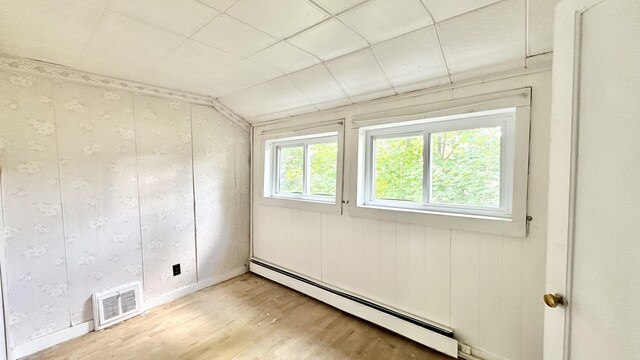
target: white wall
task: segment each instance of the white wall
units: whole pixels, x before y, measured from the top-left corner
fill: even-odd
[[[80,85],[20,73],[0,72],[0,165],[2,169],[2,182],[6,271],[7,313],[11,343],[14,347],[92,319],[90,296],[93,292],[134,280],[143,280],[146,299],[154,299],[186,286],[245,268],[249,249],[249,134],[210,107],[105,88]],[[182,274],[173,278],[171,266],[181,263]]]
[[[353,116],[379,111],[528,86],[532,87],[530,165],[528,197],[528,214],[533,217],[528,238],[514,238],[462,231],[351,217],[345,207],[343,216],[260,204],[259,198],[254,198],[253,223],[253,256],[260,259],[390,306],[453,328],[457,339],[474,347],[476,354],[484,358],[519,359],[541,359],[542,343],[544,272],[546,244],[547,190],[550,99],[550,71],[544,71],[438,91],[419,92],[294,118],[255,128],[254,143],[259,144],[261,130],[296,124],[308,124],[345,118],[347,129]],[[253,163],[254,176],[260,177],[261,154],[254,154]],[[345,164],[345,195],[349,192],[349,165]],[[344,149],[351,149],[348,136]],[[260,189],[254,187],[253,194],[260,194]]]

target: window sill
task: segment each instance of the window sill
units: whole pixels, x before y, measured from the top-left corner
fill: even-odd
[[[338,215],[342,214],[342,204],[337,202],[337,200],[331,201],[326,201],[304,198],[273,197],[260,196],[260,205],[285,207],[295,209],[313,211],[327,213],[338,214]]]
[[[353,217],[368,218],[384,221],[388,221],[442,228],[486,233],[505,236],[517,237],[522,238],[526,237],[526,215],[521,219],[479,215],[455,213],[439,212],[415,209],[392,208],[388,207],[371,205],[349,205],[347,211],[349,215]]]

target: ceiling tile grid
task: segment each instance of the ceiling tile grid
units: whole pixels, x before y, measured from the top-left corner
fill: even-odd
[[[526,33],[525,29],[526,17],[526,2],[522,0],[505,0],[466,15],[452,18],[438,25],[444,52],[451,73],[455,74],[488,67],[494,65],[511,64],[515,67],[523,66],[526,58]]]
[[[329,103],[333,103],[337,101],[352,103],[345,90],[341,87],[327,68],[326,64],[319,64],[288,75],[288,77],[293,83],[305,96],[310,102],[319,106]]]
[[[216,94],[212,96],[218,97],[259,84],[278,77],[283,74],[276,70],[260,64],[251,60],[245,59],[225,68],[208,75],[197,81],[206,90],[208,86],[210,92]]]
[[[330,11],[334,15],[338,13],[348,9],[354,6],[367,1],[368,0],[316,0],[316,3],[324,7]]]
[[[152,66],[160,61],[185,40],[182,36],[136,21],[117,13],[105,11],[102,16],[82,54],[75,64],[78,69],[92,72],[136,80]]]
[[[382,66],[394,87],[435,78],[448,77],[448,71],[440,51],[440,47],[436,31],[434,27],[428,27],[373,46],[374,51],[380,60]]]
[[[138,21],[147,23],[153,26],[185,36],[189,35],[203,25],[219,12],[208,6],[194,0],[184,0],[180,1],[168,0],[111,0],[108,5],[109,10],[120,13]],[[152,8],[157,11],[149,11]]]
[[[461,15],[500,1],[501,0],[457,0],[453,1],[441,0],[421,0],[434,17],[436,22],[440,22],[456,16]]]
[[[196,0],[199,2],[219,11],[223,11],[227,10],[230,6],[236,2],[238,0]]]
[[[393,91],[392,86],[373,53],[370,49],[366,49],[327,62],[327,66],[338,82],[351,98],[377,92],[384,91],[388,93]]]
[[[279,38],[285,38],[327,17],[327,14],[320,9],[305,0],[239,0],[227,11],[230,15],[267,33]]]
[[[406,33],[432,24],[432,20],[423,5],[417,0],[372,0],[354,9],[339,16],[339,18],[353,29],[366,38],[369,42],[373,43]]]
[[[193,39],[201,42],[205,44],[236,55],[244,57],[251,55],[268,46],[278,41],[278,39],[254,28],[232,17],[222,13],[193,35]]]
[[[275,69],[283,73],[291,73],[301,69],[306,68],[319,63],[320,61],[318,58],[300,49],[295,46],[283,41],[276,44],[252,56],[250,59]]]
[[[552,28],[553,8],[558,0],[177,0],[90,0],[5,0],[0,15],[0,51],[12,55],[57,63],[91,72],[218,97],[235,111],[247,114],[248,120],[270,118],[269,113],[282,115],[327,108],[442,84],[479,69],[504,69],[522,67],[527,57],[552,50]]]
[[[295,36],[286,41],[297,46],[316,56],[324,61],[329,60],[362,48],[368,46],[368,42],[341,22],[336,19],[332,19],[321,24]]]
[[[51,62],[68,66],[72,66],[81,54],[99,20],[106,2],[95,2],[90,4],[86,2],[75,0],[56,2],[48,0],[3,0],[0,15],[0,50],[10,55]]]
[[[311,107],[315,110],[317,110],[309,101],[295,86],[287,77],[282,77],[277,79],[255,86],[249,88],[244,91],[229,95],[221,98],[222,101],[235,107],[240,109],[240,115],[245,116],[254,117],[266,114],[270,114],[284,112],[302,107],[306,108]]]

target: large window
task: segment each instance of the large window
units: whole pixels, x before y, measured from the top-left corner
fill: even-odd
[[[474,113],[412,122],[400,125],[373,126],[361,129],[366,145],[365,150],[364,197],[363,206],[403,209],[510,218],[512,209],[516,109],[503,109],[488,112]]]
[[[338,137],[336,133],[326,133],[309,136],[273,140],[266,143],[267,148],[265,163],[272,165],[267,168],[265,176],[265,193],[267,197],[278,198],[284,198],[322,202],[335,202],[336,197],[338,162]]]

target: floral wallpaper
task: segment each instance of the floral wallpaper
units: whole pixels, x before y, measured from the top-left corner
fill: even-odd
[[[213,276],[245,266],[249,255],[249,135],[211,107],[105,88],[80,85],[29,75],[0,71],[0,154],[3,234],[6,257],[8,303],[6,307],[10,345],[15,346],[92,319],[91,293],[134,280],[143,280],[146,298],[153,298]],[[171,265],[181,263],[182,275],[173,277]]]
[[[249,253],[248,242],[249,227],[247,218],[240,215],[249,213],[248,203],[249,199],[248,186],[249,179],[248,156],[248,133],[241,130],[237,133],[231,123],[210,107],[194,105],[192,108],[194,135],[193,139],[195,187],[196,198],[201,201],[196,201],[196,227],[198,231],[198,272],[201,278],[216,276],[237,268],[239,264],[245,264]]]
[[[250,213],[250,195],[251,166],[250,161],[251,157],[250,146],[250,133],[234,126],[235,140],[234,144],[236,183],[235,190],[236,209],[237,213],[236,218],[237,220],[235,232],[233,238],[238,245],[238,259],[237,263],[233,264],[228,263],[226,270],[231,270],[248,263],[250,254],[250,217],[246,215]]]
[[[52,82],[27,76],[0,72],[0,165],[2,169],[2,182],[5,250],[6,254],[8,311],[6,315],[9,327],[8,332],[17,343],[23,343],[65,328],[70,325],[69,298],[67,276],[67,258],[65,252],[59,175],[58,168],[55,116],[53,100],[54,87]]]
[[[145,266],[145,296],[151,297],[195,283],[197,279],[195,263],[195,253],[194,201],[192,173],[191,117],[189,104],[146,96],[135,96],[136,135],[138,154],[138,172],[140,192],[140,209],[142,225],[142,242],[144,249],[143,254]],[[181,276],[173,277],[172,265],[181,263]]]
[[[58,150],[67,255],[72,324],[77,324],[92,319],[91,294],[99,290],[142,279],[142,266],[138,196],[133,100],[133,95],[110,90],[66,84],[56,86],[55,106],[58,131]]]

